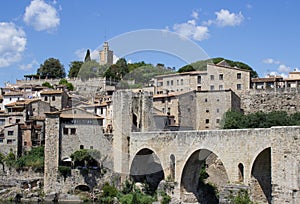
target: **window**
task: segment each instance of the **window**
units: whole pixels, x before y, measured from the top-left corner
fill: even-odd
[[[52,96],[52,101],[55,101],[55,96]]]
[[[181,79],[181,85],[183,85],[183,79]]]
[[[46,101],[48,101],[48,96],[45,96],[44,99]]]
[[[63,134],[67,135],[68,133],[68,128],[63,128]]]
[[[8,139],[7,142],[7,144],[11,144],[16,141],[15,140],[15,139]]]
[[[197,83],[200,84],[201,84],[201,76],[198,76],[197,79]]]
[[[8,131],[8,135],[10,135],[10,136],[14,134],[14,131]]]
[[[9,100],[11,101],[12,100],[11,96]]]
[[[219,109],[217,109],[216,112],[219,113]]]
[[[206,113],[209,113],[209,110],[206,110]]]
[[[210,88],[211,91],[215,90],[214,89],[214,85],[211,85]]]
[[[241,73],[237,73],[237,79],[241,79]]]
[[[80,149],[84,149],[84,145],[80,145]]]
[[[210,75],[210,80],[214,80],[214,75]]]
[[[5,125],[5,119],[1,119],[0,121],[0,125]]]
[[[219,90],[223,90],[223,85],[219,85]]]
[[[71,135],[75,135],[76,133],[76,128],[71,128]]]
[[[220,123],[220,119],[216,119],[216,123]]]
[[[169,86],[169,81],[167,81],[167,86]]]
[[[209,123],[209,119],[206,119],[205,122],[207,125]]]
[[[173,86],[173,80],[171,80],[171,86]]]
[[[219,80],[223,80],[223,74],[219,74]]]
[[[179,85],[179,80],[177,80],[177,85]]]
[[[93,146],[90,146],[90,149],[93,149]]]
[[[237,90],[241,90],[242,86],[241,84],[237,84]]]
[[[3,143],[3,138],[0,138],[0,143]]]
[[[208,100],[209,99],[205,98],[204,102],[208,102]]]

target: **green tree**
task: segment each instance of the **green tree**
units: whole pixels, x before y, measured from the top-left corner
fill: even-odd
[[[106,67],[104,66],[99,65],[95,60],[91,60],[91,61],[84,62],[79,71],[77,77],[83,80],[86,80],[90,78],[101,77],[104,72],[104,71]]]
[[[66,87],[69,91],[73,91],[74,89],[74,88],[73,84],[69,82],[65,79],[61,79],[59,83],[61,85],[65,85]]]
[[[121,78],[123,78],[129,71],[126,59],[124,58],[120,58],[116,63],[116,64],[119,68],[119,70]]]
[[[90,54],[90,50],[88,49],[85,56],[84,62],[90,62],[91,60]]]
[[[70,158],[71,157],[75,164],[75,166],[77,165],[88,166],[97,165],[99,162],[101,158],[101,155],[99,151],[98,150],[88,149],[80,149],[71,154]]]
[[[117,63],[112,65],[105,71],[104,75],[107,79],[111,79],[119,81],[120,80],[126,76],[129,72],[127,61],[126,62],[125,58],[121,58],[116,62]]]
[[[54,88],[53,87],[49,82],[45,82],[41,84],[43,85],[42,86],[50,88]]]
[[[5,163],[9,168],[14,167],[16,159],[16,158],[15,154],[11,151],[6,155],[5,159]]]
[[[66,75],[64,67],[60,62],[58,59],[52,58],[50,58],[46,60],[45,61],[43,64],[41,64],[37,71],[37,75],[41,76],[41,78],[64,78]]]
[[[243,127],[244,125],[244,116],[241,112],[233,111],[227,111],[224,115],[222,120],[224,130],[225,129],[239,129]]]
[[[70,69],[69,70],[68,76],[69,78],[76,77],[77,77],[80,70],[83,64],[83,62],[81,61],[72,61],[69,65]]]
[[[187,72],[196,71],[192,65],[186,65],[182,67],[178,70],[178,73]]]

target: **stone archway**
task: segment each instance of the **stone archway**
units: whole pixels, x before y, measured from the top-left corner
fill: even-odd
[[[251,172],[251,180],[250,184],[251,190],[251,194],[253,198],[254,201],[259,202],[267,203],[271,203],[271,195],[272,191],[271,182],[271,148],[269,147],[260,152],[256,158],[253,164]]]
[[[130,175],[131,179],[135,182],[145,183],[149,186],[150,190],[154,192],[157,188],[161,180],[163,180],[165,176],[164,173],[160,160],[156,154],[151,150],[147,148],[144,148],[139,151],[135,156],[131,164],[130,171]]]
[[[82,185],[78,185],[74,188],[76,189],[74,190],[83,191],[89,192],[91,190],[89,186],[88,185],[80,184]]]
[[[190,155],[183,168],[181,179],[180,192],[181,190],[181,201],[189,203],[209,203],[213,204],[215,203],[219,203],[218,199],[216,195],[216,187],[220,192],[229,181],[227,173],[223,164],[219,157],[211,151],[206,149],[200,149],[195,151]]]

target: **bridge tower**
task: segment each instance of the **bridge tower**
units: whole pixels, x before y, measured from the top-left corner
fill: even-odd
[[[113,136],[114,134],[113,145],[114,171],[121,174],[122,179],[124,179],[129,175],[130,171],[129,163],[130,155],[129,149],[130,141],[130,136],[131,132],[143,132],[155,129],[153,126],[154,124],[152,114],[152,97],[146,92],[133,93],[132,91],[126,90],[119,90],[114,93],[113,98]]]

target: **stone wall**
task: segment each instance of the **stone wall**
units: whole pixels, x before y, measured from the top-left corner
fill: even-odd
[[[244,93],[240,94],[241,100],[241,107],[244,111],[245,114],[247,114],[259,111],[267,112],[276,111],[285,111],[289,113],[290,114],[296,113],[296,112],[300,111],[300,93],[291,91],[289,92],[280,92],[261,90],[249,90],[251,91],[242,92]]]
[[[46,128],[45,131],[45,150],[44,148],[45,156],[45,168],[44,175],[44,192],[46,193],[59,192],[59,189],[57,189],[58,170],[59,158],[59,114],[55,113],[48,113],[47,116],[45,123]]]

